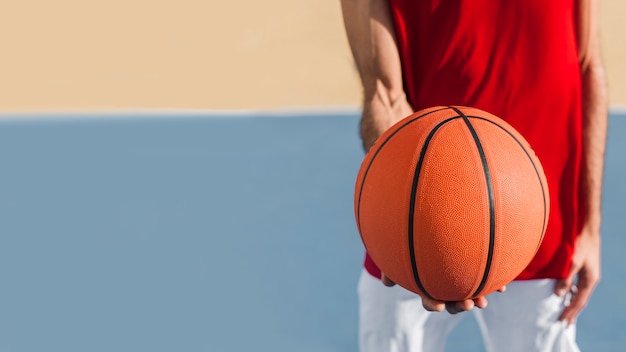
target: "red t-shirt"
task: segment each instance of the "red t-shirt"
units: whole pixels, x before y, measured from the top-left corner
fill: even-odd
[[[476,107],[492,113],[506,120],[526,138],[541,161],[547,178],[551,203],[549,220],[545,237],[536,256],[518,279],[563,278],[568,274],[575,238],[579,231],[583,202],[579,188],[581,170],[582,139],[581,82],[578,58],[573,0],[389,0],[395,26],[403,69],[405,89],[409,100],[415,111],[437,105],[463,105]],[[372,275],[380,277],[380,271],[367,255],[365,266]]]

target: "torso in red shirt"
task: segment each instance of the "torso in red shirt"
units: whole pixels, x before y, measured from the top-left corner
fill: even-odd
[[[581,85],[576,41],[573,0],[390,0],[403,68],[405,89],[409,100],[415,111],[437,105],[463,105],[476,107],[492,113],[506,120],[526,138],[541,161],[548,181],[551,204],[550,218],[544,240],[535,258],[517,279],[564,278],[569,270],[574,240],[579,231],[581,201],[579,195],[582,141]],[[375,276],[380,276],[380,271],[366,255],[366,269]]]

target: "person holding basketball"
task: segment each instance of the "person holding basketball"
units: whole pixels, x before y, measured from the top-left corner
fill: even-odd
[[[527,139],[544,166],[550,192],[551,212],[544,240],[533,260],[517,279],[506,286],[506,292],[459,302],[442,302],[419,296],[393,284],[367,255],[359,283],[359,345],[361,351],[443,351],[446,338],[460,318],[456,313],[474,309],[487,351],[579,351],[575,338],[575,322],[600,279],[600,237],[602,177],[608,115],[606,87],[598,37],[598,0],[518,0],[504,1],[468,0],[341,0],[346,32],[364,90],[361,136],[366,152],[387,128],[415,111],[438,105],[464,105],[482,109],[503,118]],[[445,310],[452,314],[438,313]]]

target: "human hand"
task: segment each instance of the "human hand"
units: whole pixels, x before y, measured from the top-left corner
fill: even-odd
[[[464,311],[468,311],[476,307],[482,309],[488,305],[487,299],[483,296],[462,301],[443,301],[435,300],[425,296],[421,296],[423,307],[428,311],[437,312],[441,312],[445,309],[449,314],[456,314]],[[390,287],[396,285],[394,282],[383,273],[381,273],[381,280],[384,285]],[[504,286],[497,291],[499,292],[505,292],[507,286]]]
[[[554,291],[556,295],[561,297],[569,292],[573,292],[569,305],[564,309],[559,318],[560,321],[567,321],[568,325],[574,323],[578,315],[587,304],[595,287],[600,279],[600,236],[596,232],[595,234],[588,230],[583,230],[576,240],[574,250],[570,272],[567,278],[563,279],[557,281]],[[577,277],[577,283],[573,283]]]

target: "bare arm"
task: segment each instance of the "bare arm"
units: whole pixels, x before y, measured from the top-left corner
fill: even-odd
[[[590,53],[584,59],[582,69],[584,132],[584,175],[583,184],[589,202],[587,209],[587,225],[593,233],[599,234],[601,218],[601,196],[608,117],[608,109],[606,79],[603,64],[601,59],[597,21],[598,1],[594,1],[591,14],[597,20],[592,22],[591,37],[589,45]]]
[[[346,32],[362,83],[364,92],[363,113],[361,121],[361,136],[365,151],[369,150],[379,136],[394,123],[411,114],[413,110],[406,98],[403,85],[401,62],[392,20],[387,0],[342,0],[342,8]],[[444,302],[422,297],[422,302],[426,310],[435,311],[441,311],[445,309],[452,314],[478,307],[483,308],[487,305],[487,301],[484,297],[456,302]],[[389,287],[395,284],[382,273],[382,282]]]
[[[572,298],[570,306],[565,309],[560,318],[571,323],[575,321],[577,316],[586,305],[595,287],[600,279],[600,245],[601,201],[602,185],[608,116],[606,84],[604,70],[600,54],[598,27],[598,20],[599,5],[597,0],[580,0],[579,9],[579,24],[581,73],[583,93],[583,172],[582,182],[583,190],[587,198],[585,222],[575,244],[575,250],[569,277],[556,283],[556,293],[562,295],[572,288],[576,276],[578,290]]]
[[[398,51],[394,29],[387,1],[383,0],[341,0],[342,8],[346,32],[363,87],[364,97],[361,124],[361,136],[365,150],[369,149],[377,138],[388,128],[396,122],[414,112],[406,100],[403,85],[400,56]]]

